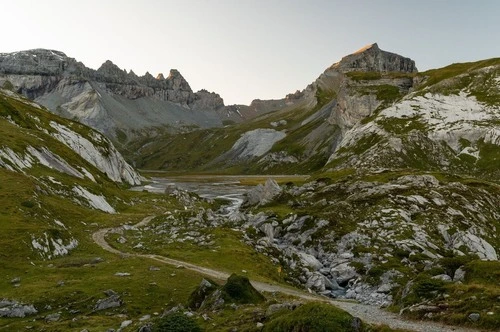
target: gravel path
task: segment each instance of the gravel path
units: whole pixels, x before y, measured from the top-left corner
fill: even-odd
[[[396,314],[385,311],[377,307],[349,301],[334,300],[324,297],[298,290],[278,285],[255,281],[251,281],[252,285],[260,291],[269,292],[278,292],[306,300],[322,301],[331,304],[348,312],[352,315],[368,323],[377,325],[384,324],[395,329],[401,329],[420,332],[446,332],[450,331],[459,332],[463,332],[480,331],[473,329],[446,325],[428,321],[413,321],[407,320]],[[107,228],[96,231],[92,236],[93,241],[106,251],[125,257],[141,257],[151,259],[163,263],[175,266],[180,266],[207,276],[221,280],[225,280],[230,276],[227,273],[207,268],[186,262],[152,254],[132,254],[122,252],[110,246],[107,242],[105,238],[107,234],[113,228]],[[145,218],[134,227],[141,227],[147,225],[155,216],[150,216]]]

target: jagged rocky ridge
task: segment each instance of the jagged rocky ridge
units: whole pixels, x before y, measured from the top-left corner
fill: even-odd
[[[81,63],[59,51],[39,49],[4,54],[0,54],[0,85],[11,89],[45,106],[57,114],[80,121],[115,139],[119,136],[124,140],[123,134],[133,136],[134,131],[171,126],[176,127],[193,125],[203,127],[220,126],[222,121],[216,111],[224,107],[223,99],[218,95],[204,90],[194,93],[179,71],[172,69],[166,79],[161,73],[156,78],[147,72],[143,77],[121,69],[108,60],[99,69],[95,70],[86,67]]]
[[[413,60],[381,50],[374,44],[342,59],[330,67],[305,89],[286,97],[294,103],[263,115],[244,124],[222,129],[215,129],[180,137],[172,136],[161,138],[138,151],[133,157],[141,167],[184,169],[186,165],[201,170],[210,170],[224,168],[254,173],[308,173],[322,169],[353,167],[375,170],[389,166],[393,168],[417,168],[423,170],[449,171],[494,178],[498,176],[498,167],[492,166],[499,161],[499,138],[498,130],[500,95],[499,91],[500,61],[496,59],[455,65],[418,74]],[[176,149],[191,140],[204,143],[194,144],[180,150]],[[188,157],[179,152],[190,150]],[[201,147],[211,146],[210,152]],[[156,152],[161,146],[162,154]]]
[[[283,99],[266,101],[256,100],[249,107],[259,111],[260,117],[230,129],[216,129],[209,131],[204,135],[211,138],[207,144],[213,145],[217,154],[210,155],[211,159],[207,162],[206,152],[200,150],[201,160],[196,162],[197,166],[202,162],[205,169],[228,167],[244,167],[246,171],[258,173],[267,172],[276,172],[305,173],[322,168],[347,132],[358,122],[371,115],[377,110],[387,106],[409,92],[414,85],[414,77],[417,71],[413,60],[381,50],[377,44],[372,44],[352,55],[345,57],[339,62],[329,67],[312,83],[302,90],[288,95]],[[171,136],[156,141],[170,153],[170,147],[174,150],[178,143]],[[172,153],[161,155],[161,159],[183,160],[183,156]],[[156,143],[144,150],[146,160],[150,160]],[[142,167],[149,167],[144,162],[140,152],[134,157]],[[262,142],[263,132],[271,139]],[[191,156],[200,149],[193,145]],[[174,166],[172,162],[167,161],[159,164]]]

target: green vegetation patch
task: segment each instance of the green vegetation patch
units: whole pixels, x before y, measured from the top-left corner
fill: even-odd
[[[201,332],[202,330],[196,321],[192,318],[187,316],[181,312],[175,312],[160,319],[153,329],[153,332]]]
[[[305,331],[315,332],[338,331],[353,332],[362,330],[362,324],[360,320],[341,310],[331,305],[322,303],[308,303],[290,312],[275,318],[265,325],[264,331],[275,332],[282,332]]]
[[[392,117],[388,118],[378,118],[377,122],[385,131],[399,135],[404,135],[408,133],[413,130],[422,131],[420,132],[425,132],[427,128],[423,122],[419,121],[420,116],[412,118],[396,118]]]

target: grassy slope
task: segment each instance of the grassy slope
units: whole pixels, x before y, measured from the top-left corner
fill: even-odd
[[[83,134],[91,129],[62,119],[15,99],[0,97],[0,130],[1,146],[8,147],[19,153],[28,145],[39,147],[46,146],[72,164],[83,166],[92,172],[98,183],[94,183],[86,179],[79,179],[39,165],[26,169],[24,174],[0,168],[0,227],[2,235],[0,239],[0,293],[2,298],[12,299],[25,303],[33,303],[39,312],[37,316],[24,318],[0,318],[0,330],[24,330],[27,325],[36,330],[66,331],[71,330],[79,331],[85,328],[92,330],[104,330],[111,327],[117,328],[124,319],[133,319],[137,329],[139,317],[146,314],[160,313],[167,307],[184,302],[203,277],[196,273],[162,265],[159,271],[150,271],[150,267],[154,262],[142,259],[129,258],[125,259],[106,252],[93,243],[90,234],[101,228],[136,223],[148,215],[183,210],[183,206],[173,197],[129,191],[123,186],[111,182],[101,173],[83,160],[71,150],[36,128],[36,124],[48,129],[48,122],[54,120],[74,128]],[[42,237],[43,233],[56,234],[64,239],[75,238],[80,244],[66,256],[47,260],[31,248],[31,235]],[[224,237],[227,230],[220,230],[220,240],[225,249],[238,253],[240,259],[237,268],[252,270],[252,275],[269,280],[269,273],[254,267],[271,264],[263,257],[257,256],[250,248],[238,241],[236,234],[231,238]],[[79,205],[73,200],[69,189],[76,184],[86,187],[94,193],[104,195],[119,213],[108,214]],[[122,307],[95,313],[93,307],[98,299],[107,297],[103,292],[111,288],[121,296],[125,303]],[[228,271],[235,269],[222,262],[221,255],[207,254],[205,262],[177,250],[177,258],[203,263],[209,266],[228,266]],[[42,317],[53,313],[61,313],[61,321],[48,324]],[[13,125],[4,119],[9,115],[24,128]],[[116,277],[115,272],[127,272],[132,274],[128,277]],[[19,287],[10,282],[16,278],[21,278]],[[53,185],[48,177],[62,184]],[[222,257],[227,260],[231,257],[229,253]],[[33,116],[39,117],[40,122],[33,120]],[[55,220],[62,222],[64,227],[57,224]]]
[[[325,105],[334,98],[334,93],[320,90],[316,95],[317,103],[313,108],[298,107],[286,108],[282,110],[265,114],[255,118],[248,122],[226,127],[195,131],[187,133],[174,135],[167,135],[156,138],[151,142],[150,139],[133,144],[125,153],[129,158],[134,160],[138,168],[153,169],[166,169],[174,171],[222,172],[228,174],[257,174],[263,170],[258,165],[243,163],[227,164],[227,161],[221,162],[213,162],[216,158],[227,152],[240,137],[245,132],[259,128],[267,128],[287,131],[287,137],[276,145],[293,155],[300,157],[304,148],[298,141],[308,133],[309,126],[304,129],[301,125],[302,121]],[[285,166],[270,172],[272,173],[305,173],[318,169],[323,165],[314,160],[297,165],[293,165],[294,169],[287,170]],[[287,121],[287,125],[274,128],[269,123],[283,119]],[[328,156],[323,156],[323,161]],[[277,151],[277,147],[271,151]],[[316,164],[311,166],[311,162]],[[314,168],[309,170],[310,166]]]

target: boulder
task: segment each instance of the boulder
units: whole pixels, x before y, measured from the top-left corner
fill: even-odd
[[[462,282],[464,281],[466,272],[465,271],[462,267],[459,267],[454,273],[453,281],[456,282],[460,281]]]
[[[480,319],[480,314],[478,313],[472,313],[468,315],[468,317],[471,321],[476,322]]]
[[[345,262],[331,268],[330,273],[337,283],[343,285],[347,283],[351,280],[359,276],[355,268],[351,266],[348,262]]]
[[[299,252],[298,255],[302,264],[315,270],[316,271],[320,270],[323,266],[323,264],[315,257],[309,254],[303,252]]]
[[[257,206],[266,204],[270,202],[277,196],[281,194],[282,190],[275,180],[269,178],[264,185],[259,184],[259,185],[252,189],[247,192],[242,206],[245,207],[257,205]]]
[[[217,288],[217,283],[203,279],[197,289],[191,293],[187,306],[192,310],[196,310],[200,308],[207,297],[214,292]]]
[[[336,282],[329,279],[320,273],[318,272],[313,272],[309,277],[306,283],[306,287],[312,290],[314,290],[318,292],[325,292],[327,289],[332,290],[336,290],[340,288],[339,286]]]
[[[0,317],[17,318],[23,318],[29,315],[32,315],[38,313],[35,307],[32,305],[21,304],[16,301],[6,300],[8,299],[4,299],[0,301]]]
[[[115,293],[111,295],[104,299],[99,299],[94,307],[94,311],[99,311],[117,307],[120,307],[123,303],[119,295]]]

